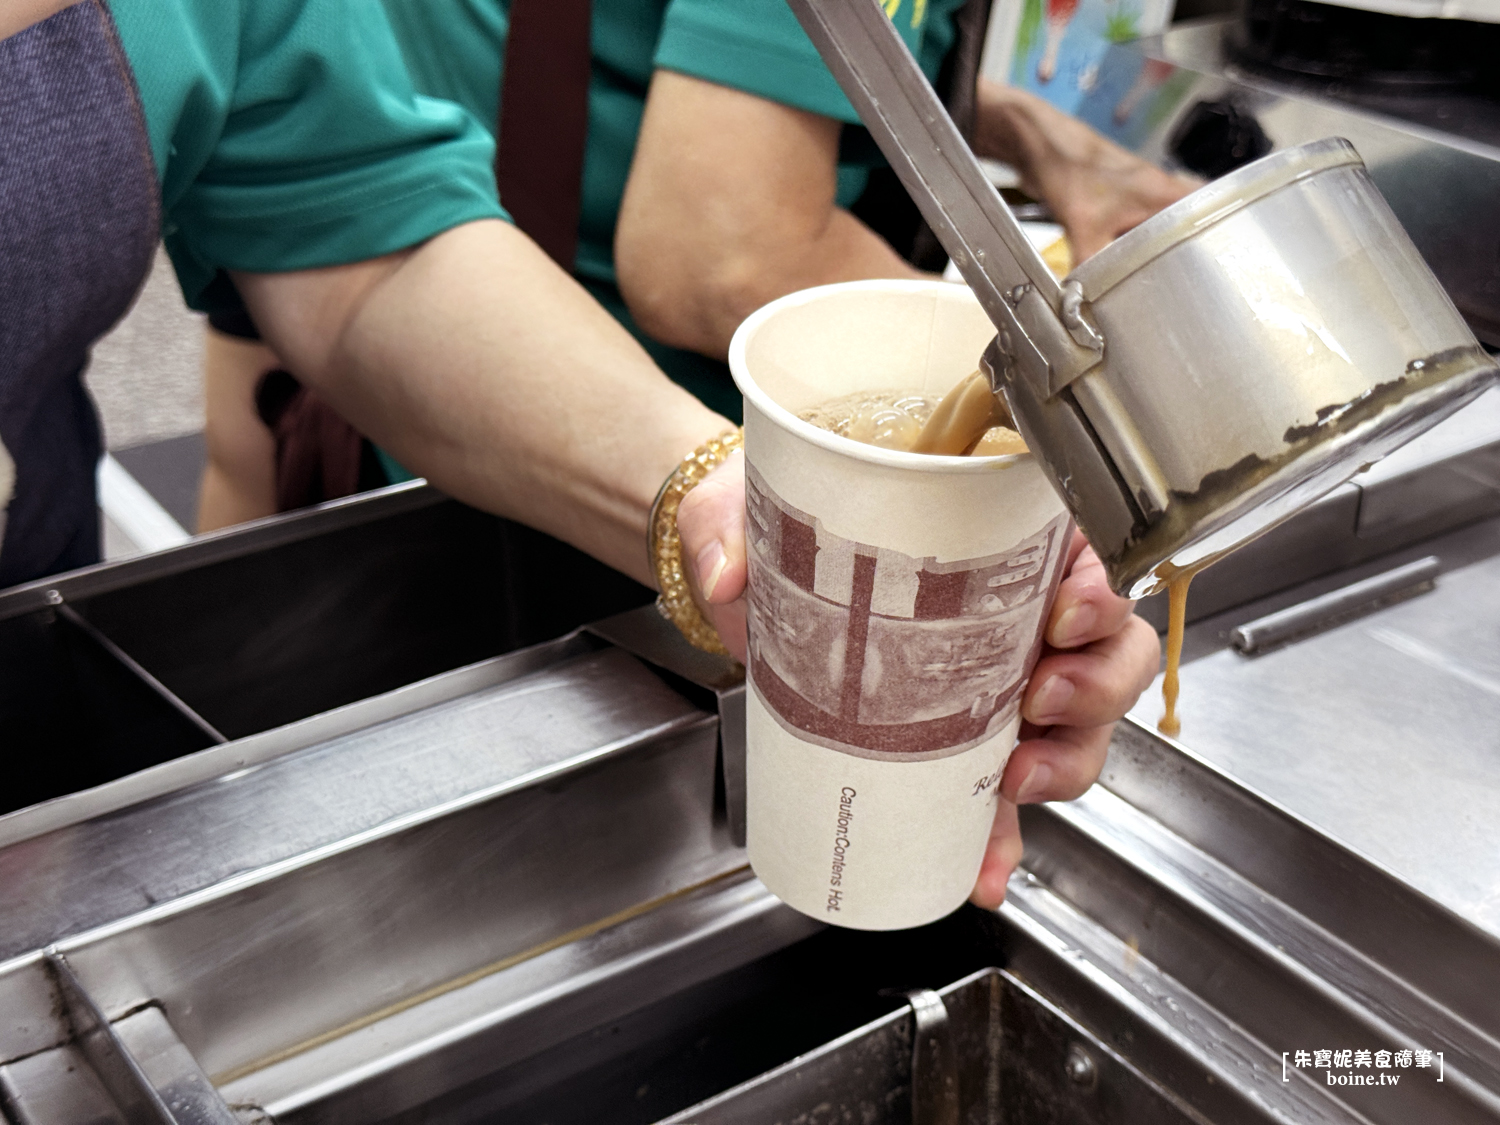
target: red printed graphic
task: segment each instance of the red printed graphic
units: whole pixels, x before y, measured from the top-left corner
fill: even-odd
[[[1021,687],[1040,653],[1042,628],[1060,577],[1071,525],[1063,515],[1004,554],[943,563],[837,537],[814,518],[787,504],[747,465],[747,503],[749,543],[749,673],[754,690],[782,726],[803,739],[866,758],[939,758],[971,748],[1000,730],[1017,715]]]

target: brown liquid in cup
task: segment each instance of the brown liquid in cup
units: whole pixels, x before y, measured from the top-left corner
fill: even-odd
[[[976,371],[935,402],[933,397],[916,391],[862,392],[826,403],[803,413],[801,419],[850,439],[884,448],[939,455],[997,456],[1027,452],[1020,435],[1002,423],[1009,421],[982,372]]]

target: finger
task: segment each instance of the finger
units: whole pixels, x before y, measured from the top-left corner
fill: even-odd
[[[1076,648],[1117,633],[1133,613],[1135,602],[1117,596],[1110,588],[1104,567],[1091,547],[1086,547],[1077,555],[1059,588],[1050,615],[1046,640],[1055,648]]]
[[[744,463],[741,451],[737,450],[683,498],[678,511],[678,529],[681,540],[684,571],[696,599],[703,605],[723,605],[733,602],[743,594],[746,580]]]
[[[1155,676],[1160,660],[1160,643],[1154,630],[1141,619],[1132,615],[1118,632],[1079,650],[1046,654],[1037,664],[1022,704],[1022,716],[1029,722],[1046,727],[1059,725],[1085,727],[1101,726],[1119,719],[1130,709]]]
[[[979,874],[970,897],[971,902],[986,909],[996,909],[1004,899],[1008,880],[1022,859],[1023,847],[1016,806],[1009,801],[1002,798],[997,801],[996,813]]]
[[[716,630],[725,647],[733,658],[742,664],[746,663],[747,640],[746,627],[746,600],[742,597],[732,602],[722,605],[709,605],[704,614]]]
[[[1064,572],[1065,576],[1072,570],[1083,551],[1090,548],[1088,541],[1082,532],[1075,525],[1069,545],[1067,563]]]
[[[1012,753],[1001,780],[1001,797],[1016,804],[1072,800],[1082,795],[1096,781],[1104,766],[1114,727],[1113,723],[1093,728],[1071,727],[1053,727],[1042,736],[1021,742]]]

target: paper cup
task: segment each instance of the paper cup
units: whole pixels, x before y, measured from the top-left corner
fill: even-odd
[[[730,347],[730,367],[745,399],[749,613],[747,728],[747,829],[750,862],[759,878],[788,905],[833,924],[862,929],[896,929],[933,921],[961,905],[973,888],[994,817],[999,779],[1017,738],[1021,695],[1037,658],[1072,530],[1063,506],[1031,455],[973,458],[908,454],[860,444],[801,421],[798,413],[861,390],[921,390],[941,394],[972,372],[995,331],[967,288],[940,282],[868,281],[827,286],[792,294],[754,313],[737,331]]]

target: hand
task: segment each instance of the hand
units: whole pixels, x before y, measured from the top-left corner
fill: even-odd
[[[695,601],[736,660],[743,663],[746,655],[745,598],[747,574],[745,547],[745,477],[742,451],[737,450],[684,497],[677,513],[684,571]]]
[[[982,79],[977,90],[975,149],[981,155],[1010,162],[1019,170],[1024,191],[1046,202],[1066,231],[1076,263],[1084,260],[1116,238],[1199,186],[1199,180],[1167,173],[1105,138],[1091,127],[1031,94]]]
[[[1046,643],[1023,699],[1020,740],[1004,771],[992,834],[971,901],[990,910],[1003,902],[1007,881],[1023,856],[1017,805],[1078,798],[1096,781],[1103,767],[1115,721],[1124,715],[1154,678],[1160,661],[1160,646],[1154,629],[1133,613],[1134,602],[1116,596],[1108,586],[1103,566],[1080,532],[1070,546],[1069,571],[1060,586],[1047,626]]]

